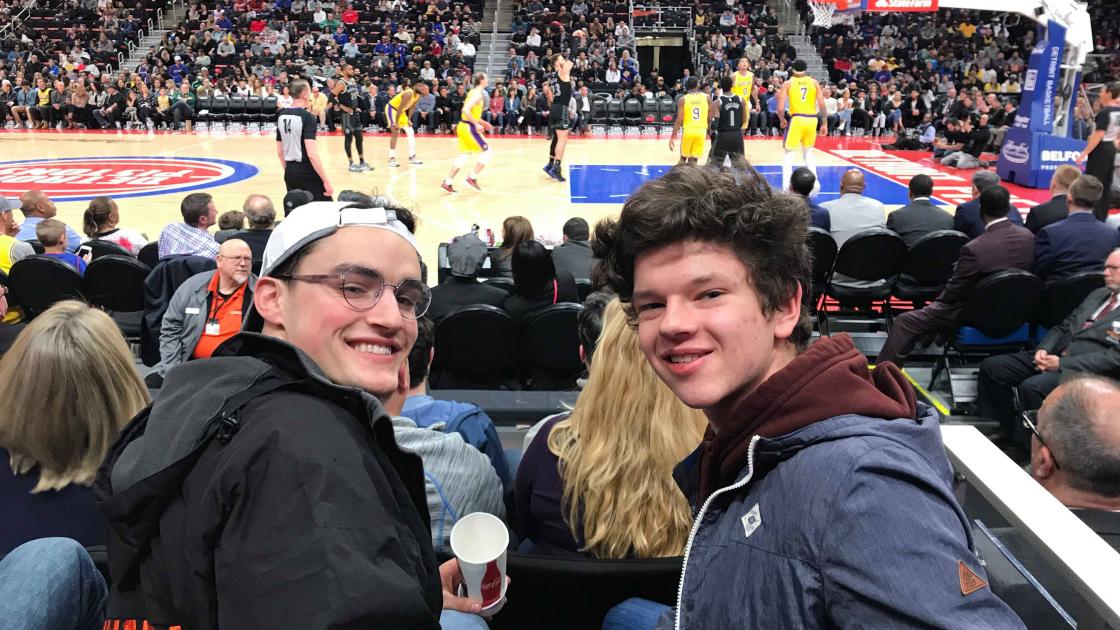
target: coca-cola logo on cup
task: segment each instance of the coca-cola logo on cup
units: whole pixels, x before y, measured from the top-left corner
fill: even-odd
[[[147,157],[86,157],[79,158],[41,159],[0,162],[0,196],[15,197],[30,189],[40,189],[55,201],[84,201],[100,195],[123,198],[188,192],[238,182],[254,176],[259,172],[257,167],[243,162],[206,158]]]
[[[486,564],[486,570],[483,577],[480,588],[483,607],[487,607],[498,601],[501,596],[502,580],[502,576],[496,561],[492,561]]]

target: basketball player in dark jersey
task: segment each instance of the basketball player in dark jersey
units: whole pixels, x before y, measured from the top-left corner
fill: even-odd
[[[364,140],[360,108],[361,94],[357,81],[353,78],[354,68],[348,64],[344,64],[341,71],[341,78],[335,83],[334,94],[341,112],[341,123],[344,134],[344,149],[350,164],[348,169],[352,172],[360,172],[372,170],[371,166],[366,163],[363,150]],[[356,147],[359,163],[355,164],[352,153],[352,144]]]
[[[742,99],[737,95],[732,93],[733,77],[728,75],[720,78],[720,87],[722,94],[715,100],[718,110],[717,131],[709,159],[709,164],[721,165],[728,157],[734,162],[743,158],[744,154],[744,145],[742,133],[742,126],[746,112]]]
[[[1086,147],[1078,158],[1076,163],[1085,165],[1085,172],[1098,178],[1104,186],[1104,191],[1093,212],[1094,216],[1103,221],[1107,218],[1112,199],[1111,192],[1117,149],[1117,142],[1120,137],[1120,82],[1113,82],[1101,87],[1099,98],[1101,107],[1096,117],[1096,125],[1094,133],[1088,138]]]
[[[550,104],[549,115],[549,123],[553,136],[550,147],[550,157],[548,165],[543,168],[544,172],[558,181],[565,181],[561,165],[571,126],[570,107],[573,89],[570,73],[574,63],[566,58],[560,52],[551,57],[552,70],[544,87],[545,95]]]

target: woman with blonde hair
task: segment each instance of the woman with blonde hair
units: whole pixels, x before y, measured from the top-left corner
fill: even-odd
[[[637,335],[618,300],[613,298],[604,311],[602,331],[589,362],[590,376],[572,411],[547,420],[529,444],[517,472],[514,499],[518,533],[535,544],[534,552],[549,554],[576,554],[605,559],[667,557],[681,555],[692,524],[690,507],[672,477],[673,468],[699,445],[708,421],[700,411],[687,408],[655,374],[639,349]]]
[[[492,271],[494,277],[510,279],[513,277],[512,266],[512,254],[522,242],[535,240],[533,227],[529,220],[522,216],[509,216],[503,222],[501,247],[490,255]]]
[[[0,514],[4,515],[4,526],[0,528],[0,557],[28,540],[53,536],[72,538],[87,546],[105,543],[104,520],[95,507],[91,485],[105,455],[126,423],[149,403],[149,394],[137,371],[128,346],[113,320],[105,313],[75,300],[57,303],[30,323],[0,361],[0,397],[6,409],[0,416],[0,461],[8,465],[0,465]]]

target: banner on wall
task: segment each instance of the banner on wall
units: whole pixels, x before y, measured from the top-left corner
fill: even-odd
[[[865,10],[872,12],[933,12],[938,10],[938,0],[867,0]]]

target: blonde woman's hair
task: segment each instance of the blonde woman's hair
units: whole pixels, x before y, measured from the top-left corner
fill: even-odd
[[[39,479],[32,492],[61,489],[71,484],[89,485],[108,450],[126,423],[149,403],[149,394],[136,369],[129,348],[113,320],[103,312],[78,301],[64,301],[55,305],[31,322],[0,361],[0,398],[7,408],[0,416],[0,446],[8,451],[13,472],[21,475],[39,466]]]
[[[563,487],[562,510],[575,538],[579,539],[578,519],[582,518],[583,550],[598,558],[663,557],[681,555],[692,524],[690,507],[672,477],[673,468],[699,445],[708,421],[700,411],[687,408],[655,374],[639,349],[636,331],[630,327],[619,300],[612,300],[605,310],[603,328],[591,362],[589,379],[569,417],[557,423],[548,437],[548,447],[558,458]]]

